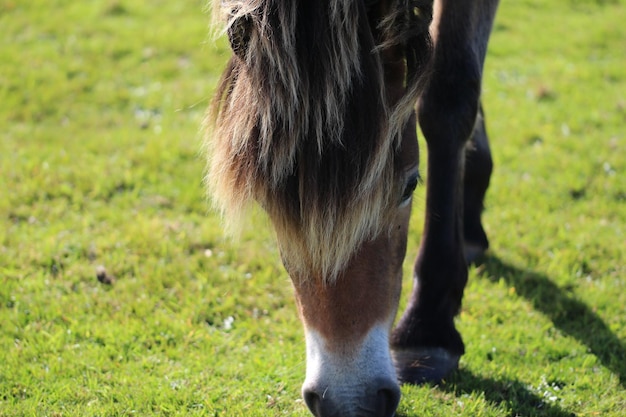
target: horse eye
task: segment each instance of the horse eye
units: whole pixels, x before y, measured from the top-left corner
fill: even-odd
[[[403,191],[400,202],[402,204],[408,201],[412,197],[413,193],[420,181],[419,173],[415,173],[408,178]]]

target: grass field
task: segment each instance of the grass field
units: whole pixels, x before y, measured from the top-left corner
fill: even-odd
[[[204,162],[199,155],[201,118],[228,54],[224,40],[211,41],[204,0],[180,2],[125,0],[87,1],[0,1],[0,416],[307,416],[299,391],[304,377],[304,343],[289,281],[281,266],[270,227],[258,212],[238,243],[223,237],[218,217],[209,211],[202,185]],[[626,408],[626,3],[618,0],[521,0],[502,2],[492,38],[484,84],[484,100],[496,167],[484,217],[493,248],[483,266],[473,267],[458,325],[468,345],[458,374],[439,386],[404,387],[398,416],[623,416]],[[408,250],[414,254],[420,238],[424,197],[420,189],[415,206]],[[406,263],[406,290],[410,286],[411,255]]]

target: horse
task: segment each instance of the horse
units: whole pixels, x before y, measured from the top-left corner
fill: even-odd
[[[314,416],[393,416],[400,400],[400,383],[440,382],[457,369],[465,345],[453,321],[460,310],[469,263],[484,255],[489,243],[480,218],[493,166],[481,103],[481,81],[488,41],[499,0],[288,0],[221,0],[213,5],[233,49],[207,115],[207,187],[228,228],[237,228],[250,205],[257,203],[267,214],[273,226],[282,261],[293,285],[298,313],[303,324],[306,344],[306,376],[301,390],[304,401]],[[424,229],[414,268],[413,288],[405,311],[393,327],[398,308],[413,191],[421,182],[417,135],[418,123],[428,148]]]

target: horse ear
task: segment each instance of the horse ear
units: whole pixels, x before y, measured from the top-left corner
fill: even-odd
[[[251,35],[252,27],[252,19],[247,15],[243,15],[231,21],[227,31],[227,35],[232,49],[236,56],[243,60],[245,60]]]

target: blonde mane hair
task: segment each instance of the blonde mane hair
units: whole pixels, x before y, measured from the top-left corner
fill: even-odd
[[[401,132],[413,110],[425,64],[416,48],[429,49],[428,33],[413,1],[395,0],[390,13],[380,18],[376,27],[370,27],[373,12],[361,1],[350,0],[282,1],[274,0],[215,0],[214,10],[226,24],[226,30],[234,53],[223,75],[207,120],[207,146],[209,165],[206,181],[212,199],[230,227],[238,223],[252,201],[257,201],[269,215],[275,227],[283,260],[291,274],[303,278],[317,277],[329,281],[335,279],[361,243],[378,235],[400,192],[397,188],[395,158]],[[400,45],[406,50],[406,93],[397,103],[389,104],[385,87],[381,51]],[[416,37],[422,41],[416,46],[409,46]]]

